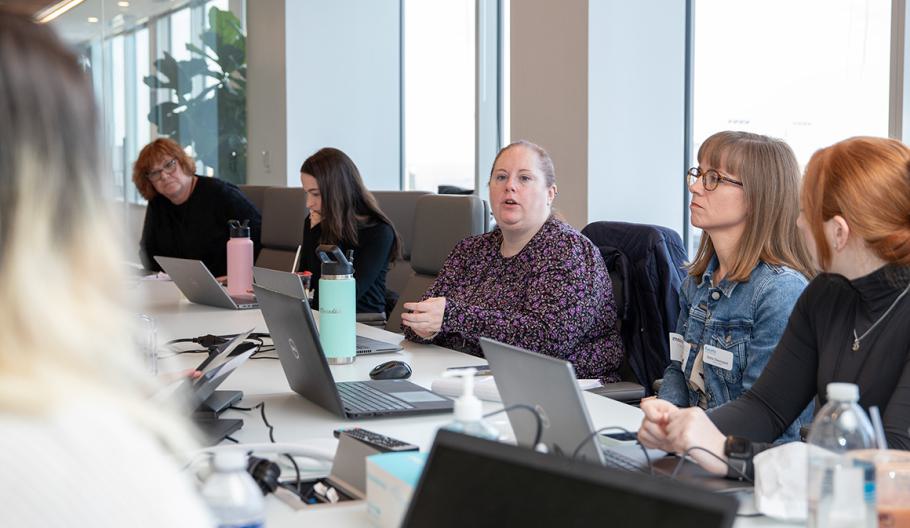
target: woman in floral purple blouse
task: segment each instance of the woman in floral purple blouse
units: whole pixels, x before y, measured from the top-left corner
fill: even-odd
[[[452,250],[434,283],[419,302],[405,303],[402,321],[406,337],[414,341],[432,343],[481,356],[477,338],[485,337],[572,362],[578,378],[599,378],[607,382],[619,380],[618,371],[623,355],[621,340],[616,327],[616,313],[609,276],[597,248],[577,230],[552,216],[551,205],[557,193],[553,162],[541,147],[527,141],[518,141],[502,149],[495,159],[489,185],[492,211],[498,226],[493,232],[465,239]]]

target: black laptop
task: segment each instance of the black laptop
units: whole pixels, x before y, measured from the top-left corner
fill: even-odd
[[[291,388],[303,397],[340,416],[348,418],[361,418],[449,412],[453,409],[453,402],[449,399],[405,380],[378,380],[335,383],[321,346],[316,325],[306,301],[255,285],[254,290],[286,376]]]
[[[270,290],[301,299],[306,298],[306,293],[299,274],[258,267],[253,267],[255,284]],[[393,353],[402,350],[401,345],[377,340],[363,336],[356,335],[356,356],[385,353]]]
[[[739,503],[734,497],[712,493],[684,483],[615,470],[552,454],[539,453],[527,448],[490,441],[444,430],[439,430],[402,525],[408,527],[454,528],[468,526],[473,528],[515,526],[593,526],[683,528],[730,528],[733,524]]]

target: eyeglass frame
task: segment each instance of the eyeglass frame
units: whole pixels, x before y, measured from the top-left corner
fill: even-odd
[[[698,178],[702,178],[703,186],[706,191],[711,191],[715,190],[720,182],[726,182],[736,185],[740,187],[744,187],[744,183],[725,176],[715,169],[709,169],[702,171],[700,167],[691,167],[686,173],[685,177],[687,185],[690,186],[694,185]],[[709,187],[708,183],[709,179],[708,174],[713,172],[717,177],[713,180],[714,184]]]
[[[173,158],[163,164],[162,168],[146,172],[145,175],[146,179],[153,183],[160,181],[163,175],[163,174],[172,175],[175,173],[179,162],[177,158]]]

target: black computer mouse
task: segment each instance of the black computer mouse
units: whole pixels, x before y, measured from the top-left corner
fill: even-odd
[[[407,363],[400,361],[389,361],[378,365],[370,371],[370,378],[376,380],[399,379],[406,379],[410,377],[412,372],[411,368]]]

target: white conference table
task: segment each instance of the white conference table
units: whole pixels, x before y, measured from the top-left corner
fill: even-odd
[[[333,452],[337,444],[332,431],[342,427],[360,427],[419,445],[422,451],[430,448],[437,429],[451,421],[451,414],[363,420],[345,420],[306,400],[291,390],[278,360],[256,359],[247,362],[224,382],[220,389],[243,391],[244,397],[240,405],[249,407],[264,401],[266,415],[273,427],[276,441],[305,445]],[[131,288],[137,310],[153,317],[157,324],[159,345],[172,339],[196,337],[207,334],[235,334],[252,328],[258,332],[269,332],[259,310],[228,310],[189,303],[171,281],[143,280]],[[448,367],[485,364],[485,360],[448,349],[404,341],[401,335],[358,323],[358,334],[386,341],[401,342],[404,350],[398,353],[359,356],[353,364],[330,366],[336,381],[369,380],[368,373],[374,366],[393,359],[407,362],[414,370],[410,381],[427,388]],[[371,526],[364,501],[348,504],[294,509],[279,499],[268,499],[267,504],[267,520],[270,527],[299,526],[304,521],[309,526],[329,526],[339,528]],[[594,427],[618,426],[635,431],[641,422],[642,412],[637,408],[589,393],[583,393]],[[231,436],[243,443],[269,442],[268,431],[259,413],[228,410],[223,417],[244,419],[243,428]],[[185,354],[160,359],[159,368],[164,372],[190,368],[201,362],[201,355]],[[763,517],[741,517],[736,522],[736,528],[802,526],[782,523]],[[504,413],[490,419],[490,423],[504,434],[513,434]],[[503,408],[500,403],[484,402],[484,413]]]

